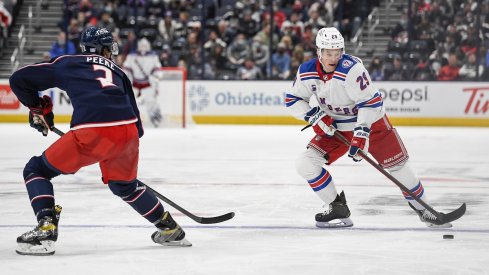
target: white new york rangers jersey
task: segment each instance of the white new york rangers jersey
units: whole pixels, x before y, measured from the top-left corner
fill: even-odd
[[[127,72],[132,81],[138,83],[149,83],[149,78],[153,73],[161,68],[161,64],[157,55],[153,51],[143,55],[138,53],[133,53],[128,55],[123,65],[123,69]]]
[[[351,131],[357,126],[369,127],[370,129],[371,124],[383,117],[385,113],[382,98],[380,93],[374,86],[371,80],[368,72],[359,58],[347,54],[343,54],[335,70],[332,74],[327,74],[323,71],[317,58],[308,61],[302,64],[299,68],[292,87],[286,94],[285,102],[287,108],[292,115],[299,119],[304,119],[307,123],[309,118],[319,111],[317,105],[335,120],[334,126],[341,131]]]

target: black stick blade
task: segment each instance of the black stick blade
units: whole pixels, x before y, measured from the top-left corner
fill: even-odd
[[[235,215],[235,213],[234,212],[230,212],[228,213],[220,216],[212,217],[199,217],[198,220],[195,220],[199,223],[204,224],[212,224],[219,223],[232,219]]]
[[[442,213],[440,213],[442,217],[441,217],[444,225],[445,222],[446,223],[454,221],[460,218],[465,214],[466,210],[466,205],[464,202],[459,208],[451,212],[446,214]]]

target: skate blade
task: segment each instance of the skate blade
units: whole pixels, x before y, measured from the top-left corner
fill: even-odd
[[[323,228],[332,228],[349,227],[353,226],[353,223],[351,219],[349,218],[344,218],[340,219],[335,219],[328,222],[316,222],[316,227]]]
[[[41,245],[34,245],[26,243],[18,243],[18,246],[16,250],[16,253],[20,255],[44,256],[54,255],[55,251],[55,242],[53,241],[41,241]]]
[[[452,224],[451,223],[447,223],[439,225],[434,224],[430,223],[428,223],[426,222],[427,227],[435,229],[439,229],[452,228]]]
[[[173,247],[188,247],[192,246],[192,242],[191,244],[185,237],[184,239],[177,241],[173,241],[169,242],[157,243],[164,246]]]

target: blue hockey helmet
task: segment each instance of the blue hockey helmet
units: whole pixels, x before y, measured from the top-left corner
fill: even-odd
[[[88,27],[82,32],[80,40],[80,46],[83,53],[88,53],[101,54],[104,47],[105,47],[114,55],[118,55],[118,44],[114,40],[111,32],[105,28],[97,27]]]

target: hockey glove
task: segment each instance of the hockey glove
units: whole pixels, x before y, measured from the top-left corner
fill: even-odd
[[[353,137],[350,144],[348,156],[352,158],[355,162],[361,161],[363,159],[361,155],[359,154],[359,150],[362,150],[364,154],[367,154],[369,145],[369,139],[370,129],[367,127],[355,127],[354,130]]]
[[[45,94],[40,100],[40,104],[36,107],[29,107],[30,110],[29,115],[29,122],[31,127],[36,129],[44,135],[42,136],[47,136],[49,130],[51,130],[54,126],[54,115],[52,111],[53,106],[52,101],[50,97]]]
[[[319,111],[310,117],[308,121],[310,125],[312,125],[314,131],[317,135],[324,136],[324,135],[329,136],[333,136],[336,129],[333,124],[334,120],[329,116],[328,116],[324,110],[319,110]]]

